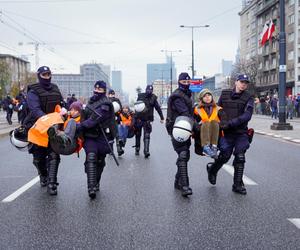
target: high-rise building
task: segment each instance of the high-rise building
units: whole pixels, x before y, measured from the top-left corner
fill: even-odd
[[[96,64],[85,64],[80,66],[80,74],[52,74],[52,82],[56,83],[59,87],[64,97],[65,97],[69,94],[74,94],[78,97],[81,97],[87,99],[92,95],[94,87],[95,82],[99,80],[103,80],[108,84],[107,88],[110,87],[107,74],[106,75],[99,65],[95,63]]]
[[[112,73],[112,88],[117,92],[122,92],[122,71],[113,70]]]
[[[254,0],[252,1],[247,1],[239,15],[240,15],[241,33],[241,62],[246,62],[254,59],[258,69],[256,79],[256,89],[259,94],[273,93],[278,91],[279,73],[279,44],[278,37],[280,26],[279,0]],[[286,2],[285,10],[286,36],[286,56],[287,60],[286,83],[286,90],[287,94],[300,93],[300,55],[299,24],[299,8],[300,0],[290,0]],[[275,24],[275,31],[272,38],[263,46],[258,45],[265,24],[270,21],[271,19]]]
[[[6,86],[8,92],[14,84],[15,86],[21,87],[27,84],[27,80],[28,74],[30,70],[30,64],[28,61],[18,57],[12,55],[6,54],[0,54],[0,61],[3,61],[7,63],[10,73],[10,78],[11,78],[10,82],[10,86]]]
[[[229,60],[226,60],[222,59],[222,72],[223,76],[230,76],[231,74],[233,62]]]
[[[147,84],[151,84],[155,81],[157,80],[169,82],[171,81],[171,62],[170,57],[167,57],[166,60],[168,62],[164,63],[159,63],[147,64]],[[172,61],[172,79],[173,83],[177,81],[177,72],[176,70],[174,61]]]

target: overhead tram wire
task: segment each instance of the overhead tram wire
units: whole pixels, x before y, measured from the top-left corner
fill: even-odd
[[[47,43],[38,38],[37,37],[37,36],[33,34],[33,35],[34,36],[28,35],[28,33],[32,33],[25,28],[21,25],[14,21],[17,25],[23,29],[24,30],[21,30],[11,24],[8,23],[3,20],[0,15],[0,22],[12,29],[19,33],[28,38],[36,43],[40,44],[45,46],[45,48],[49,51],[55,55],[59,56],[60,57],[69,63],[70,63],[75,66],[79,66],[76,64],[74,64],[72,60],[64,56],[63,56],[56,52],[54,52],[54,48],[48,48],[48,47],[44,45],[46,45]]]
[[[107,40],[107,43],[113,43],[115,42],[111,40],[104,37],[102,37],[96,36],[91,34],[76,30],[66,27],[55,24],[49,23],[43,20],[26,16],[11,11],[3,10],[2,8],[2,13],[5,12],[9,13],[16,16],[22,17],[22,18],[30,20],[36,22],[46,24],[46,25],[54,27],[60,29],[67,30],[74,33],[78,35],[88,36],[94,38],[103,40]]]

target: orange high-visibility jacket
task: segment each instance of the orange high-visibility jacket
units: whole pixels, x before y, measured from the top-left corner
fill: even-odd
[[[205,122],[209,122],[214,121],[220,122],[220,120],[218,116],[218,111],[223,108],[216,106],[214,107],[213,108],[212,114],[208,117],[208,115],[203,107],[199,108],[195,107],[194,111],[194,115],[195,114],[200,116],[203,123]]]
[[[120,114],[121,120],[123,125],[128,126],[130,126],[132,123],[132,117],[130,114],[127,119],[127,117],[125,117],[122,113]]]
[[[47,132],[50,127],[56,124],[63,124],[64,122],[60,114],[56,112],[54,112],[45,115],[39,118],[33,126],[29,129],[28,136],[28,141],[42,147],[48,147],[48,136]]]

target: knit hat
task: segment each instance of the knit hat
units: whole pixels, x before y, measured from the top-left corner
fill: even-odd
[[[115,91],[112,89],[110,89],[108,93],[110,95],[115,95]]]
[[[79,101],[75,101],[77,102],[74,102],[70,105],[69,110],[73,109],[78,111],[81,112],[82,108],[83,108],[81,102]]]
[[[179,75],[178,79],[178,83],[180,80],[191,80],[191,78],[188,73],[184,72],[183,72]]]
[[[94,88],[103,88],[106,92],[106,85],[107,85],[104,81],[100,80],[101,81],[97,81],[94,85]]]
[[[204,89],[199,93],[198,97],[201,101],[205,95],[208,94],[210,94],[213,98],[212,92],[208,89]]]

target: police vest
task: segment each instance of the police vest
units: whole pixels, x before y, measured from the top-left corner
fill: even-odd
[[[245,111],[246,106],[248,102],[251,97],[250,93],[247,91],[242,92],[242,93],[239,98],[232,98],[232,90],[230,89],[226,89],[228,90],[223,90],[221,95],[222,103],[222,107],[227,116],[227,119],[230,120],[238,117],[242,115]],[[241,124],[237,127],[226,130],[226,132],[238,133],[242,133],[247,131],[247,128],[248,122],[246,122]]]
[[[103,131],[108,134],[110,138],[115,138],[116,134],[116,130],[115,119],[114,109],[112,104],[108,97],[105,96],[99,100],[94,102],[90,101],[83,112],[81,117],[81,121],[87,120],[91,117],[96,117],[97,120],[97,115],[94,111],[98,109],[100,106],[105,105],[109,107],[109,111],[108,112],[110,113],[109,118],[103,121],[99,121],[99,123],[94,127],[85,131],[84,134],[85,137],[89,137],[93,138],[102,137],[103,135]]]
[[[153,94],[150,95],[152,96],[149,96],[145,93],[141,93],[137,95],[139,96],[138,97],[137,101],[142,101],[144,102],[146,107],[146,111],[141,113],[136,113],[137,118],[138,118],[145,121],[153,121],[154,119],[154,114],[153,116],[155,103],[157,100],[157,96]]]
[[[55,107],[58,103],[60,106],[63,101],[63,99],[60,91],[57,85],[55,84],[51,84],[52,88],[49,90],[44,89],[39,83],[37,83],[28,86],[28,91],[31,90],[32,90],[38,95],[40,102],[42,111],[46,114],[48,114],[54,112],[55,108]]]
[[[192,99],[186,94],[181,90],[178,88],[172,93],[168,100],[167,114],[166,123],[166,128],[170,135],[171,130],[172,131],[175,120],[179,116],[183,114],[179,114],[177,110],[173,110],[172,108],[174,100],[175,100],[178,98],[179,98],[185,101],[184,102],[189,111],[189,114],[192,118],[193,114],[193,106]]]
[[[200,116],[202,122],[208,122],[215,121],[219,123],[220,121],[219,117],[218,116],[218,112],[221,108],[217,106],[214,106],[212,112],[213,113],[209,116],[203,107],[199,108],[195,108],[194,110],[194,114]]]

